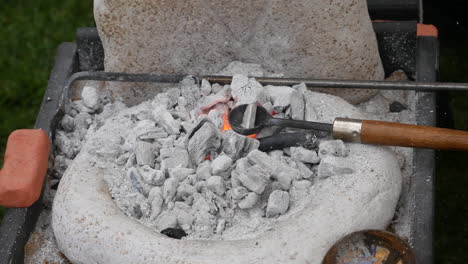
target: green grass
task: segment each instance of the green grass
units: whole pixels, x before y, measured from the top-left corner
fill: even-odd
[[[73,1],[37,0],[3,0],[0,5],[0,147],[0,165],[3,158],[4,147],[8,136],[13,130],[21,128],[32,128],[40,106],[54,59],[57,46],[63,41],[73,41],[75,32],[78,27],[94,26],[92,7],[92,0]],[[0,209],[0,216],[4,213],[4,209]]]

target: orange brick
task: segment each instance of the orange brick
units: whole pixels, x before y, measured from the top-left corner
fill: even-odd
[[[50,141],[47,135],[43,130],[30,129],[17,130],[10,134],[7,144],[4,160],[4,165],[0,173],[0,205],[7,207],[28,207],[38,200],[41,193],[42,187],[48,166],[48,159],[50,151]]]

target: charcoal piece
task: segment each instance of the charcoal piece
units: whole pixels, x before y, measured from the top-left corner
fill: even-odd
[[[314,107],[314,106],[316,103],[316,99],[311,97],[316,96],[314,93],[304,93],[305,105],[305,111],[304,120],[307,121],[318,121],[318,119],[316,111]]]
[[[262,105],[267,111],[268,112],[271,114],[273,114],[274,109],[272,103],[268,101],[269,102],[267,102]]]
[[[244,136],[237,133],[232,130],[224,131],[222,143],[222,152],[228,156],[234,161],[238,160],[239,158],[244,157],[253,150],[259,148],[260,142],[256,139]]]
[[[193,130],[188,133],[188,139],[186,142],[186,147],[190,157],[193,163],[197,165],[201,163],[211,152],[216,151],[220,148],[221,144],[221,134],[212,122],[205,118],[202,118],[199,122],[194,128]]]
[[[270,136],[259,138],[259,145],[258,150],[265,152],[269,152],[273,150],[281,150],[289,147],[293,147],[302,146],[306,148],[311,148],[315,147],[317,143],[317,137],[313,132],[301,131],[299,132],[291,132],[275,134]]]
[[[163,138],[157,139],[157,141],[161,146],[161,148],[170,148],[174,147],[174,143],[177,137],[176,135],[170,135],[166,138]]]
[[[223,178],[219,176],[212,176],[208,178],[207,183],[207,189],[211,190],[211,191],[220,196],[224,194],[226,190],[224,184]]]
[[[179,107],[180,106],[185,107],[187,105],[187,101],[184,97],[180,96],[178,99],[177,103]]]
[[[231,92],[230,88],[226,86],[223,89],[216,93],[203,97],[199,100],[199,107],[202,111],[206,111],[218,104],[221,103],[225,103],[229,101],[231,97]]]
[[[227,86],[221,86],[220,84],[216,83],[215,82],[212,86],[212,93],[216,94],[217,93],[223,89],[223,88]]]
[[[204,96],[208,96],[212,91],[212,89],[211,85],[206,79],[202,79],[200,89],[201,92]]]
[[[257,165],[255,165],[250,167],[239,175],[239,180],[242,184],[244,186],[251,191],[256,192],[254,193],[260,194],[264,191],[267,184],[268,184],[269,174],[264,169]]]
[[[136,168],[132,167],[127,172],[127,176],[129,179],[134,189],[139,193],[143,194],[144,196],[148,196],[149,191],[151,190],[151,186],[146,183],[139,172]]]
[[[178,188],[179,182],[177,179],[173,178],[169,178],[164,182],[163,189],[163,197],[166,203],[170,201],[174,198]]]
[[[162,210],[162,205],[163,207],[164,200],[162,196],[162,191],[160,187],[155,187],[150,190],[148,197],[148,199],[151,205],[151,213],[150,217],[151,221],[154,221],[158,215],[159,215]]]
[[[159,106],[153,110],[153,117],[157,124],[161,126],[168,134],[180,134],[180,123],[173,118],[173,117],[166,108],[162,106]]]
[[[156,170],[147,165],[140,167],[140,171],[145,182],[151,185],[157,186],[161,186],[164,182],[166,178],[164,172],[160,170]]]
[[[175,109],[172,109],[169,111],[171,114],[175,119],[179,119],[182,121],[186,121],[190,119],[190,115],[186,108],[183,106],[176,106]]]
[[[143,213],[140,205],[139,204],[135,204],[134,203],[132,212],[133,216],[137,219],[140,219],[143,215]]]
[[[130,157],[130,152],[125,152],[119,156],[115,161],[116,164],[117,162],[117,165],[125,165]],[[131,154],[135,155],[134,153]],[[132,165],[133,167],[133,164]]]
[[[313,171],[309,169],[306,165],[301,162],[297,162],[296,165],[298,169],[300,172],[300,176],[305,179],[311,179],[314,175]]]
[[[101,106],[100,100],[98,92],[96,88],[91,86],[85,86],[82,91],[81,94],[83,104],[90,109],[95,110],[99,109]]]
[[[283,191],[279,190],[275,190],[270,194],[266,210],[266,216],[269,217],[274,217],[285,213],[287,210],[289,206],[289,202],[290,198],[288,192]]]
[[[212,175],[227,177],[230,175],[231,168],[233,163],[233,160],[227,155],[223,153],[214,159],[211,163]]]
[[[162,160],[161,163],[161,169],[163,172],[167,172],[169,168],[182,167],[190,167],[190,161],[188,153],[185,149],[179,148],[175,147],[177,148],[164,148],[160,150],[160,156]]]
[[[208,117],[218,129],[222,130],[224,126],[224,119],[225,111],[220,111],[216,109],[211,109],[208,114]]]
[[[238,203],[238,207],[241,209],[247,209],[251,208],[257,203],[259,199],[259,195],[258,194],[254,192],[250,192]]]
[[[72,116],[65,114],[60,123],[61,127],[67,132],[71,132],[75,129],[75,125],[74,118]]]
[[[162,229],[161,234],[162,234],[172,238],[179,239],[183,238],[183,237],[187,236],[187,234],[183,229],[175,228],[167,228],[163,230]]]
[[[293,89],[293,88],[285,86],[273,86],[269,85],[265,87],[265,89],[268,93],[270,96],[273,106],[275,112],[279,113],[284,111],[287,107],[291,105],[291,97],[293,93],[298,92]]]
[[[290,115],[291,119],[298,120],[304,120],[305,112],[305,102],[303,93],[299,91],[296,90],[291,93],[290,102],[290,108],[289,106],[290,111]]]
[[[315,151],[313,150],[306,149],[302,147],[291,147],[290,150],[292,159],[296,161],[300,161],[300,162],[316,164],[319,163],[320,159]]]
[[[199,164],[196,171],[197,179],[200,180],[206,180],[212,175],[211,172],[211,161],[207,160]]]
[[[178,100],[181,95],[181,90],[178,88],[170,88],[172,89],[168,89],[165,93],[166,93],[168,98],[169,98],[169,107],[172,107],[177,104]]]
[[[261,84],[254,79],[248,77],[244,75],[234,75],[231,83],[232,97],[236,100],[238,105],[243,104],[248,104],[257,103],[264,104],[267,100],[267,96]]]
[[[302,82],[302,83],[292,86],[292,88],[299,92],[303,94],[308,90],[307,85],[306,87],[305,83]]]
[[[168,134],[169,133],[165,132],[163,128],[159,127],[157,127],[155,122],[151,120],[143,120],[139,122],[138,122],[133,130],[133,132],[135,135],[136,139],[145,140],[152,140],[162,138],[167,138]]]
[[[187,176],[194,173],[195,172],[193,169],[180,167],[175,167],[177,168],[169,168],[168,171],[169,177],[172,178],[177,179],[178,182],[180,182],[184,180]]]
[[[318,153],[320,158],[322,158],[328,155],[330,155],[338,157],[347,157],[349,153],[349,149],[346,146],[342,140],[328,140],[326,141],[321,141],[319,145],[319,149]]]
[[[182,97],[186,98],[187,102],[186,104],[186,108],[190,111],[194,109],[196,105],[202,94],[200,89],[196,83],[194,78],[189,76],[183,79],[179,84]]]
[[[197,192],[196,187],[193,186],[186,183],[183,183],[179,185],[177,189],[176,196],[177,200],[184,200],[188,198],[190,196]]]
[[[289,190],[292,179],[300,178],[300,172],[296,169],[283,163],[279,163],[265,153],[258,150],[252,150],[247,157],[250,162],[258,165],[265,170],[271,175],[273,179],[277,180],[281,185],[283,190]]]
[[[281,150],[275,150],[268,152],[268,155],[274,159],[279,161],[279,159],[280,161],[282,156],[283,158],[283,153],[285,153]]]
[[[201,180],[203,181],[199,181],[194,184],[196,185],[194,185],[197,191],[197,192],[202,193],[203,193],[207,190],[206,189],[207,184],[205,180]]]
[[[126,162],[125,167],[126,168],[128,169],[136,165],[136,158],[135,153],[131,153],[128,158]]]
[[[389,111],[394,113],[398,113],[408,109],[408,106],[401,103],[397,101],[393,101],[389,106]]]
[[[153,145],[151,143],[143,141],[137,141],[135,144],[133,149],[136,157],[137,163],[137,164],[141,166],[145,165],[149,165],[150,167],[154,167],[155,159],[155,149]]]
[[[243,198],[249,193],[247,189],[245,187],[239,186],[240,187],[235,187],[230,190],[230,194],[233,199],[238,200],[242,199]]]
[[[55,140],[54,142],[60,151],[66,158],[70,159],[74,159],[78,152],[78,151],[73,141],[70,139],[68,137],[63,131],[58,131],[56,135]]]

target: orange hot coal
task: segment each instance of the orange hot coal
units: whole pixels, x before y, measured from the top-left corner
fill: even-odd
[[[232,128],[229,123],[228,118],[228,112],[226,112],[223,116],[223,131],[231,130]],[[248,137],[256,139],[257,134],[251,134],[253,135],[248,135]]]

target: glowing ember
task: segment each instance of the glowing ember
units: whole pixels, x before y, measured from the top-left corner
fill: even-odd
[[[231,130],[232,128],[229,123],[228,118],[228,112],[226,112],[223,116],[223,131]],[[257,134],[251,134],[253,135],[249,135],[246,137],[255,138],[256,138]]]

